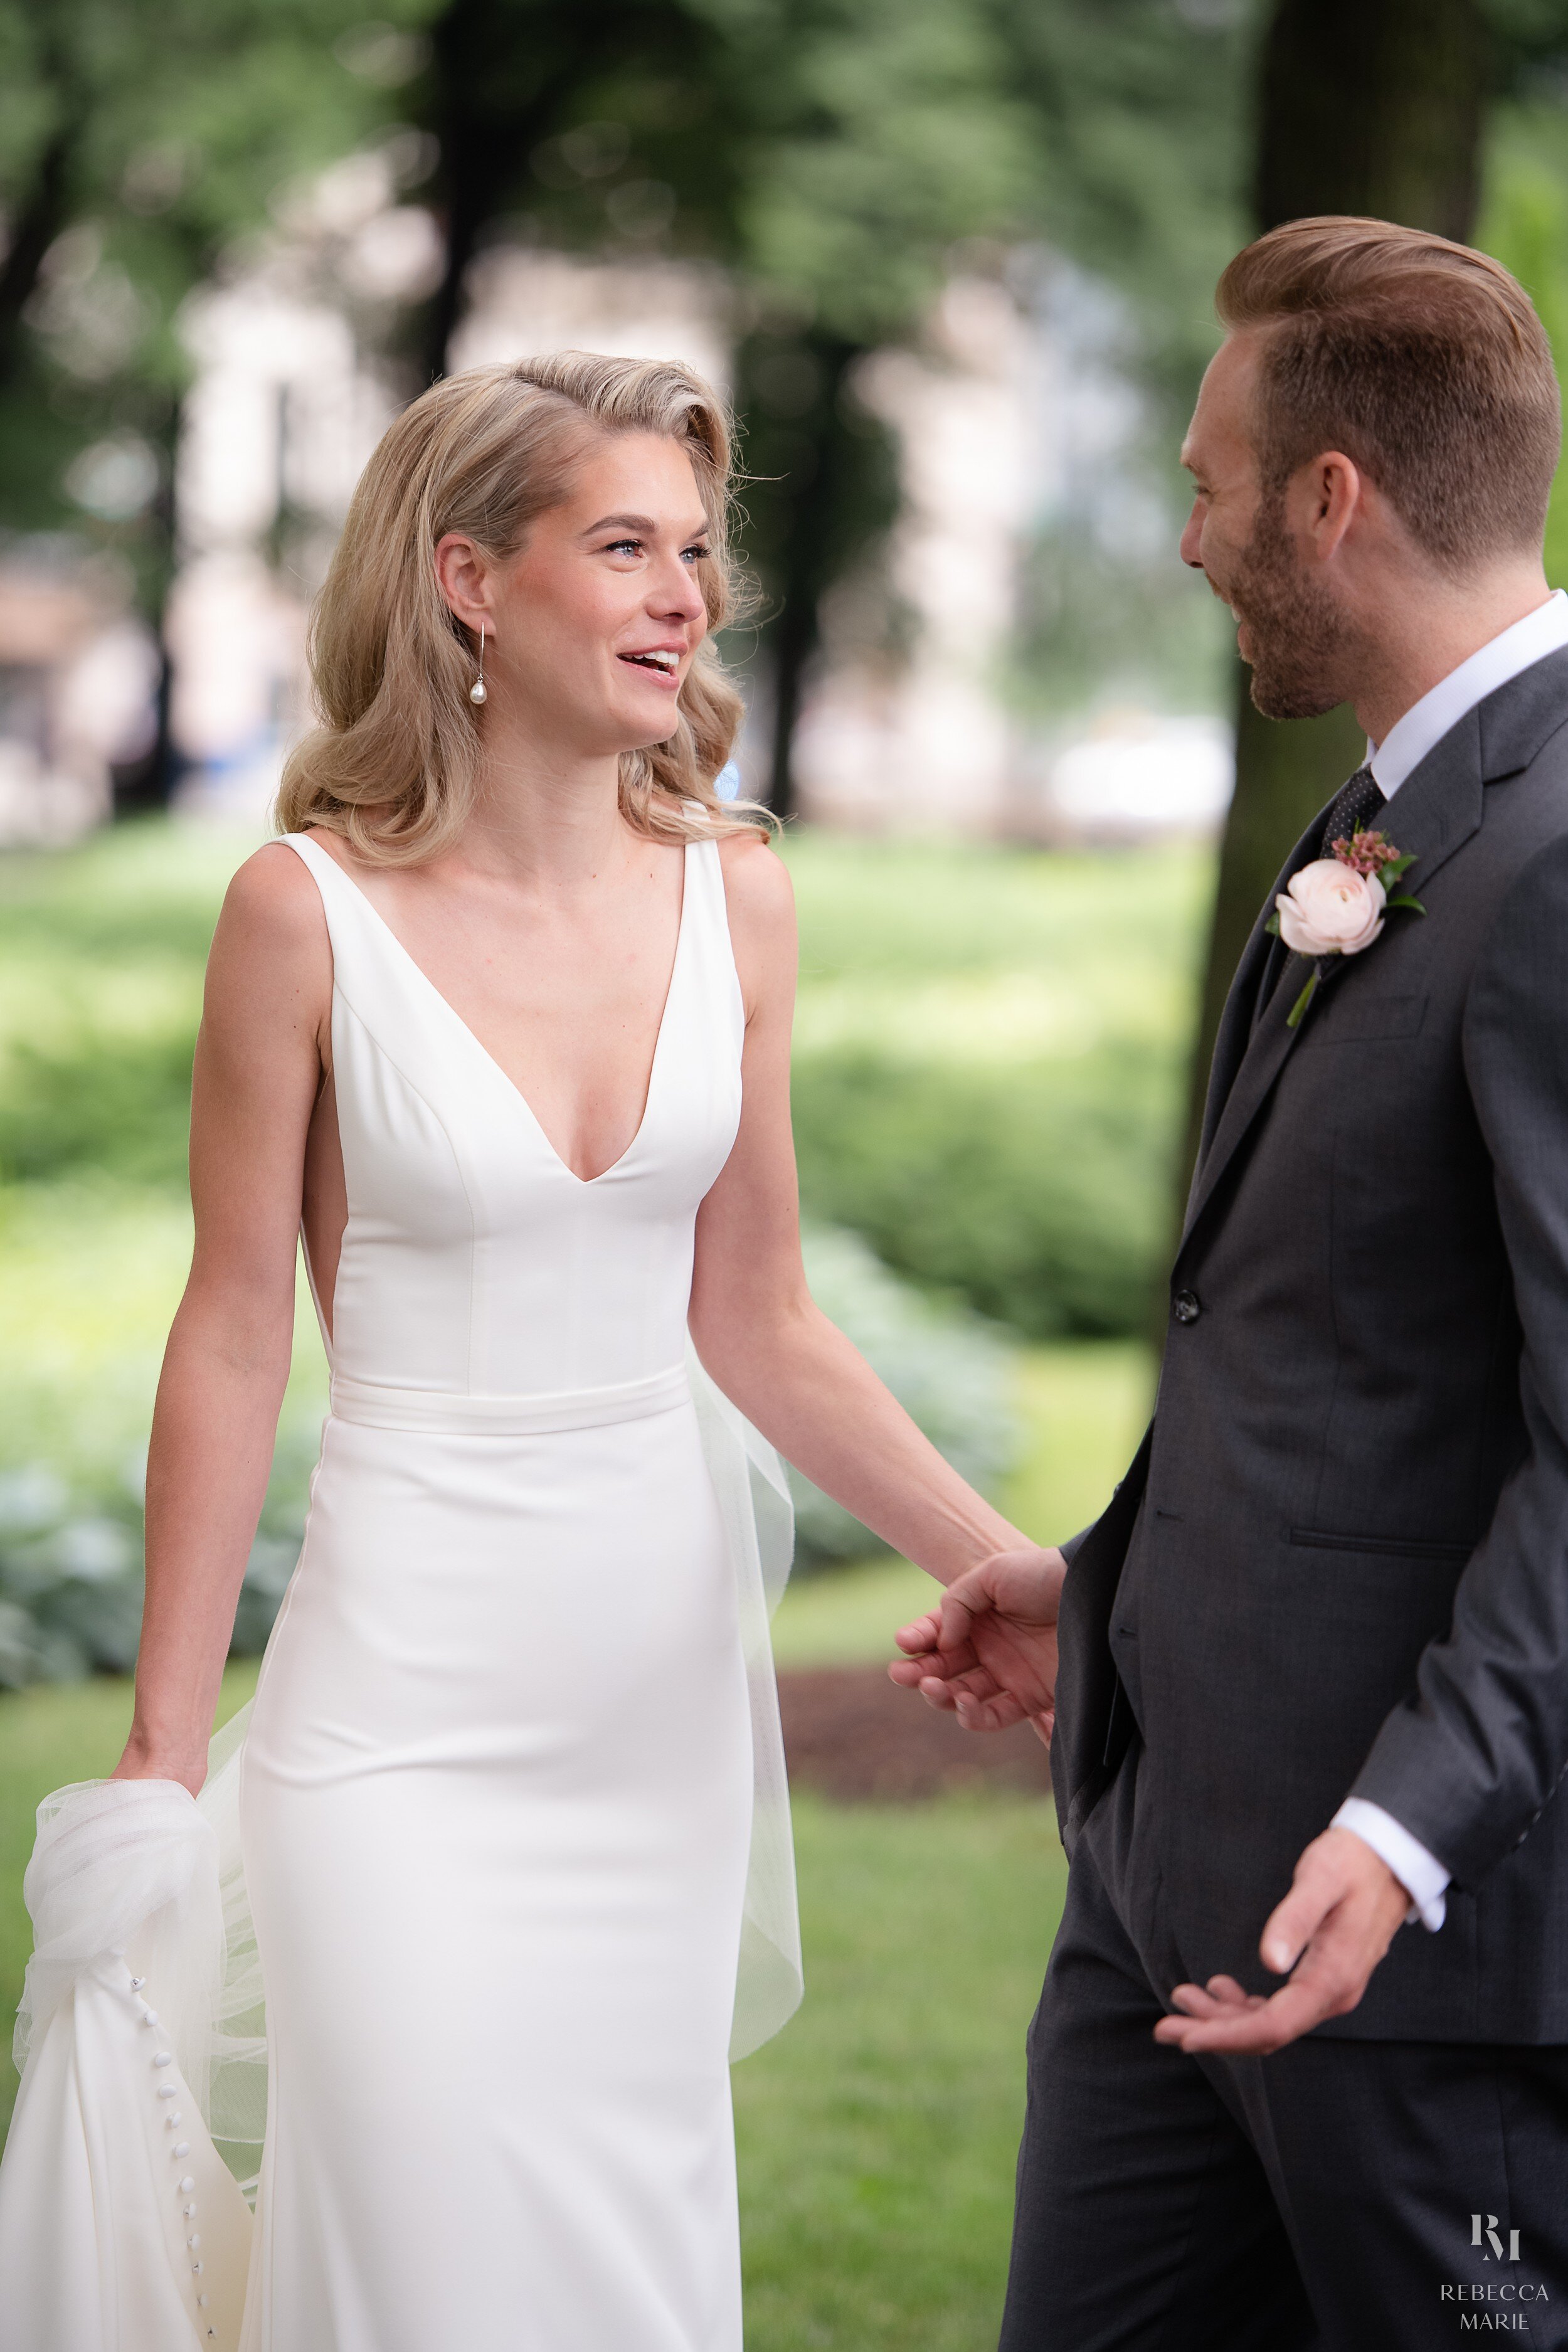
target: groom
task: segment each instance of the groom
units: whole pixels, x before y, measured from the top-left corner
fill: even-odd
[[[1033,2029],[1004,2352],[1220,2352],[1432,2347],[1482,2334],[1568,2347],[1568,601],[1548,594],[1541,548],[1562,412],[1546,338],[1521,287],[1481,254],[1373,220],[1289,223],[1241,253],[1218,288],[1227,338],[1206,375],[1184,455],[1196,494],[1182,551],[1235,613],[1259,710],[1284,719],[1353,705],[1369,759],[1294,848],[1245,951],[1219,1030],[1197,1171],[1170,1286],[1170,1327],[1154,1423],[1104,1517],[1064,1551],[999,1556],[956,1582],[937,1616],[904,1631],[894,1676],[980,1729],[1054,1713],[1053,1779],[1070,1867],[1066,1907]]]

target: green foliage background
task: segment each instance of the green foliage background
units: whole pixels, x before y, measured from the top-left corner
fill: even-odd
[[[804,1201],[816,1215],[863,1232],[888,1263],[1032,1337],[1140,1332],[1166,1240],[1169,1192],[1193,1003],[1191,975],[1212,885],[1207,855],[1190,846],[1118,854],[1050,855],[978,845],[850,841],[806,834],[787,848],[801,908],[802,987],[796,1026],[794,1103]]]
[[[1500,109],[1492,127],[1478,244],[1512,270],[1531,295],[1552,345],[1560,378],[1568,378],[1568,120],[1559,103]],[[1568,587],[1568,468],[1560,468],[1548,517],[1545,567],[1553,586]]]

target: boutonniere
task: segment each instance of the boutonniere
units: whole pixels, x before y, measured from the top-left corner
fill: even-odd
[[[1384,834],[1357,828],[1352,838],[1334,841],[1330,856],[1309,863],[1292,877],[1267,927],[1293,952],[1314,959],[1360,953],[1383,932],[1386,912],[1403,909],[1425,915],[1420,900],[1394,887],[1415,860],[1413,855],[1401,855]],[[1288,1017],[1289,1028],[1299,1026],[1316,992],[1321,973],[1317,963]]]

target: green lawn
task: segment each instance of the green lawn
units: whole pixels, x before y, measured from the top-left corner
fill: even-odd
[[[1061,1904],[1066,1871],[1048,1804],[992,1797],[896,1809],[797,1802],[796,1820],[807,1989],[804,2008],[779,2038],[735,2070],[750,2352],[984,2352],[1000,2317],[1023,2084],[1023,2038]]]
[[[965,2352],[991,2342],[1000,2308],[1022,2088],[1022,2042],[1061,1901],[1065,1868],[1048,1804],[990,1795],[906,1808],[836,1807],[805,1796],[795,1804],[807,2001],[783,2034],[735,2071],[751,2352]],[[30,1944],[19,1889],[37,1800],[55,1786],[110,1769],[129,1722],[129,1686],[101,1680],[13,1695],[0,1704],[0,1998],[10,2013]],[[225,1682],[225,1716],[249,1695],[256,1668],[233,1665]],[[16,2079],[1,2068],[0,2111],[8,2114]]]

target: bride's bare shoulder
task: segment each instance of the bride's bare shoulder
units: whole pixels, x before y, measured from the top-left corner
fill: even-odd
[[[759,1012],[778,1016],[779,1034],[787,1039],[789,1010],[794,995],[796,950],[796,929],[793,887],[786,867],[765,835],[751,831],[724,837],[719,845],[731,940],[749,1024]]]
[[[754,828],[728,835],[718,844],[727,903],[732,927],[737,921],[768,938],[793,934],[795,917],[793,887],[785,864],[774,846],[772,837]]]
[[[327,927],[319,887],[301,859],[280,840],[261,846],[237,869],[227,887],[215,940],[215,958],[269,962],[330,963]]]

